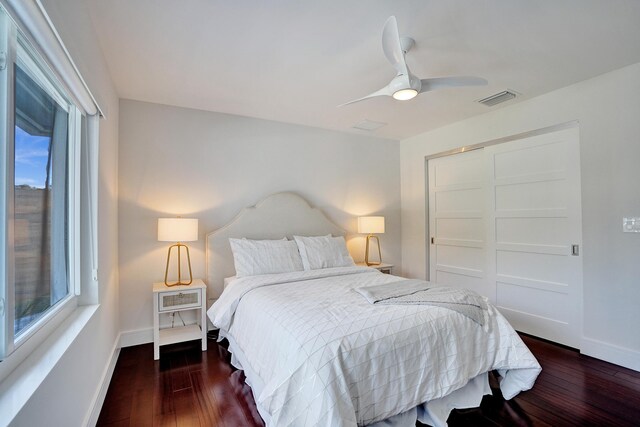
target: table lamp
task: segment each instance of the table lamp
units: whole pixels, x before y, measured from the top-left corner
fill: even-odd
[[[382,261],[381,254],[380,244],[378,236],[373,235],[376,234],[381,234],[385,232],[385,222],[383,216],[366,216],[364,217],[358,217],[358,233],[367,234],[366,240],[365,259],[365,263],[368,265],[380,265]],[[369,261],[370,240],[375,239],[377,242],[379,257],[379,262],[373,262]]]
[[[193,280],[188,246],[184,245],[182,242],[198,241],[198,219],[184,218],[158,218],[158,241],[176,242],[169,247],[168,251],[164,282],[166,286],[190,285]],[[174,283],[168,283],[168,274],[171,252],[174,247],[177,247],[177,256],[178,280]],[[189,271],[189,282],[183,282],[181,278],[181,247],[185,247],[186,251]]]

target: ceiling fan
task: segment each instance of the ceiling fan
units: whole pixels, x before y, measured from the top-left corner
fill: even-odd
[[[481,86],[487,84],[487,80],[477,77],[467,76],[447,77],[420,79],[413,75],[406,64],[405,55],[414,45],[414,40],[409,37],[400,37],[395,16],[390,16],[384,26],[382,36],[382,45],[384,53],[387,59],[396,70],[397,74],[387,86],[364,97],[346,103],[339,106],[351,104],[370,98],[380,96],[391,96],[397,100],[409,100],[424,92],[445,88],[465,86]]]

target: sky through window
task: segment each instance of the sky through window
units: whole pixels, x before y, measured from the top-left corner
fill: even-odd
[[[37,188],[44,188],[46,176],[46,168],[48,157],[50,138],[45,136],[35,136],[31,135],[16,125],[15,130],[15,186],[25,185]]]

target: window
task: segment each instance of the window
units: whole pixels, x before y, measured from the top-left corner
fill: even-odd
[[[67,304],[74,304],[79,287],[79,180],[82,114],[40,57],[0,7],[0,136],[0,155],[3,173],[0,177],[0,214],[3,226],[0,230],[0,304],[0,358],[10,354]]]

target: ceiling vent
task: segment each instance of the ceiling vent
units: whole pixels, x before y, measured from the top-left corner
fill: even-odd
[[[517,96],[516,92],[510,90],[506,90],[476,101],[486,106],[491,107],[506,101],[513,99]]]
[[[363,120],[363,121],[353,126],[352,127],[352,128],[371,132],[376,130],[382,127],[386,126],[386,123],[377,122],[368,120]]]

